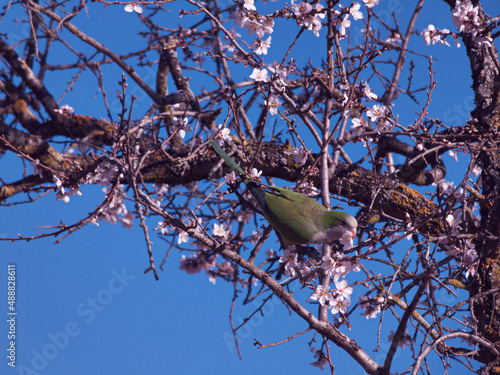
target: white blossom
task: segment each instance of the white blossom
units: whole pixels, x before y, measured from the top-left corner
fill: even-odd
[[[251,10],[256,11],[256,8],[254,4],[254,0],[244,0],[244,2],[243,7],[248,10]]]
[[[264,68],[265,69],[254,68],[252,73],[249,77],[257,82],[269,82],[268,71]]]
[[[135,11],[136,13],[141,14],[143,13],[143,9],[140,4],[132,3],[131,4],[127,4],[124,9],[125,11],[130,13]]]
[[[323,306],[328,305],[333,298],[333,296],[330,292],[330,288],[322,285],[318,285],[317,287],[316,285],[315,291],[311,294],[310,299],[313,300],[318,300],[319,304]]]
[[[264,41],[265,40],[259,38],[255,40],[254,41],[250,47],[251,49],[255,50],[255,53],[259,55],[263,55],[261,54],[267,55],[271,42],[271,36],[270,36]]]
[[[367,8],[371,8],[377,5],[378,5],[378,4],[380,0],[363,0],[363,2]]]
[[[230,231],[226,229],[226,225],[224,224],[218,225],[220,224],[214,223],[213,228],[212,234],[217,237],[220,237],[226,239]]]
[[[356,3],[353,3],[349,9],[349,13],[352,15],[354,20],[358,20],[363,18],[363,13],[359,10],[361,6],[360,4],[355,2]]]
[[[225,125],[221,124],[216,128],[212,128],[210,131],[210,135],[209,133],[210,138],[215,139],[217,143],[221,146],[222,146],[224,142],[226,142],[230,143],[231,141],[230,133],[230,129],[226,128]]]

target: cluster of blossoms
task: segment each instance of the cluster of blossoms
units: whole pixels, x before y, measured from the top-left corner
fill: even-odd
[[[265,33],[271,34],[273,32],[274,22],[273,18],[266,16],[260,16],[254,13],[250,17],[247,15],[239,15],[237,19],[240,27],[245,27],[250,34],[256,33],[258,37],[250,46],[258,55],[267,54],[269,48],[271,43],[271,37],[264,39]],[[283,90],[287,84],[286,79],[288,72],[278,67],[270,68],[273,75],[271,79],[268,69],[264,68],[255,67],[249,77],[255,81],[266,83],[272,80],[274,84],[271,90],[269,97],[266,102],[270,109],[270,113],[274,115],[278,113],[278,109],[282,104],[279,99],[279,92]],[[314,7],[310,4],[306,2],[301,2],[292,6],[293,11],[298,25],[312,31],[317,37],[322,26],[322,20],[326,16],[322,5],[318,4]],[[363,14],[360,10],[361,5],[355,2],[348,8],[341,7],[342,11],[335,11],[336,17],[334,22],[342,35],[346,35],[346,28],[350,27],[351,22],[349,18],[351,15],[355,21],[363,18]],[[250,11],[256,11],[253,0],[246,0],[243,7]],[[364,4],[369,8],[378,4],[378,0],[363,0]],[[371,99],[377,99],[376,95],[370,91],[367,85],[365,95]]]
[[[359,302],[361,309],[365,311],[361,315],[367,319],[376,318],[378,313],[380,312],[385,302],[384,298],[380,296],[379,297],[359,296]]]
[[[300,193],[309,197],[316,197],[320,195],[320,193],[318,189],[309,181],[304,181],[306,182],[302,183],[296,191]]]
[[[119,222],[124,228],[131,229],[133,225],[133,220],[134,218],[132,212],[127,210],[125,203],[126,195],[124,191],[123,192],[124,185],[117,185],[114,189],[110,187],[103,188],[103,190],[107,196],[107,204],[99,210],[99,220],[104,220],[108,223],[115,224]]]
[[[233,280],[235,273],[235,269],[232,263],[228,261],[223,261],[220,265],[216,261],[218,255],[211,252],[209,248],[199,242],[192,243],[198,246],[198,250],[189,256],[184,255],[179,259],[180,265],[180,269],[190,274],[196,274],[205,271],[209,277],[209,281],[215,284],[217,277]],[[225,224],[214,223],[212,232],[213,236],[226,240],[230,233]],[[191,219],[187,225],[199,233],[203,233],[202,219],[198,218],[197,220]],[[158,223],[156,230],[159,230],[161,234],[168,234],[168,223],[163,221]],[[176,243],[180,244],[190,241],[187,232],[180,232]],[[248,285],[247,281],[237,278],[243,286]]]
[[[460,43],[459,43],[457,38],[457,34],[453,33],[447,29],[439,29],[434,27],[436,26],[429,24],[427,28],[422,31],[421,35],[424,39],[425,44],[428,45],[438,43],[445,45],[450,46],[446,40],[447,36],[451,35],[454,40],[455,40],[457,47],[460,47]]]
[[[210,253],[210,249],[200,244],[200,249],[190,256],[182,255],[180,262],[180,269],[185,271],[190,274],[195,274],[204,271],[209,275],[209,279],[214,285],[216,282],[216,278],[219,277],[231,279],[235,276],[235,269],[232,263],[228,261],[223,261],[221,265],[216,262],[217,254]],[[226,228],[225,224],[214,224],[213,233],[214,236],[226,239],[230,232]],[[187,242],[188,240],[187,233],[182,232],[179,236],[178,243]],[[195,231],[202,232],[201,220],[197,221]],[[164,227],[165,223],[160,223],[160,227]],[[245,286],[245,281],[241,280],[239,281]]]
[[[214,140],[221,146],[223,146],[224,142],[231,143],[232,141],[230,134],[230,129],[227,128],[222,124],[216,128],[212,128],[210,131],[209,137]]]
[[[475,42],[479,45],[484,44],[491,47],[492,39],[485,34],[485,29],[480,27],[481,21],[478,15],[479,11],[478,7],[473,6],[470,0],[466,0],[464,1],[457,1],[452,13],[452,19],[456,27],[458,27],[460,32],[466,33],[470,34]]]
[[[464,1],[457,1],[452,12],[452,18],[454,25],[458,28],[460,32],[471,35],[473,41],[479,45],[485,45],[491,47],[492,39],[486,35],[486,31],[485,28],[481,27],[481,21],[479,17],[479,9],[477,6],[473,6],[470,0],[466,0]],[[424,40],[427,45],[438,43],[450,46],[446,41],[446,37],[451,35],[454,40],[455,40],[457,47],[461,47],[458,41],[458,34],[454,33],[447,29],[437,29],[434,25],[430,24],[421,34]]]
[[[265,16],[255,15],[251,18],[244,14],[236,14],[235,17],[235,23],[237,23],[240,28],[246,28],[250,35],[256,34],[258,38],[263,38],[265,34],[272,34],[273,32],[274,22],[273,18],[269,16]]]
[[[268,68],[273,73],[272,80],[273,84],[271,87],[269,98],[264,103],[269,106],[269,111],[272,115],[276,115],[278,113],[278,109],[282,104],[279,98],[279,93],[284,91],[287,85],[288,85],[286,77],[287,77],[288,73],[285,69],[282,69],[278,66],[272,66]],[[266,83],[271,81],[271,78],[269,76],[269,71],[265,68],[261,69],[256,67],[254,68],[250,77],[252,79],[256,82],[261,82]]]
[[[306,2],[301,2],[292,6],[292,10],[295,16],[297,24],[313,31],[316,36],[319,36],[319,31],[322,26],[321,20],[325,17],[322,5],[318,4],[313,8],[312,5]],[[239,25],[247,28],[251,34],[255,31],[259,38],[252,43],[251,48],[258,54],[266,54],[271,42],[271,37],[265,40],[262,38],[265,33],[271,33],[274,22],[271,18],[263,17],[260,21],[252,20],[245,16],[239,18]],[[278,67],[269,68],[273,74],[273,79],[274,85],[266,102],[270,109],[270,113],[274,115],[278,113],[278,109],[282,104],[279,99],[279,92],[283,91],[287,85],[286,78],[288,72]],[[341,12],[336,11],[337,17],[335,22],[340,28],[341,35],[345,35],[346,28],[350,26],[350,15],[356,20],[363,18],[363,14],[359,10],[361,5],[358,3],[353,3],[350,8],[344,10],[345,13],[343,17]],[[268,69],[255,67],[249,77],[255,81],[266,83],[271,81]],[[368,7],[375,5],[379,1],[364,1]],[[250,5],[246,6],[248,10],[254,10],[253,0]]]
[[[103,188],[103,190],[107,197],[107,202],[99,211],[99,220],[104,220],[108,223],[115,224],[119,221],[127,230],[132,228],[134,218],[132,212],[127,210],[125,203],[126,195],[124,191],[124,185],[119,184],[115,187],[112,186],[114,182],[124,177],[119,171],[118,166],[108,161],[102,161],[96,168],[94,172],[87,175],[86,177],[88,184],[97,184]]]
[[[251,16],[241,13],[235,14],[235,21],[239,26],[241,28],[246,28],[249,34],[252,35],[255,33],[257,37],[250,46],[250,49],[254,50],[257,55],[267,55],[269,49],[271,44],[272,37],[270,36],[264,40],[264,34],[273,34],[274,20],[271,16],[261,16],[256,12],[256,8],[254,4],[254,0],[245,0],[243,7],[248,10],[254,12]]]
[[[369,100],[376,100],[378,97],[371,89],[366,82],[361,85],[353,88],[351,86],[339,85],[339,86],[343,91],[344,100],[342,104],[346,104],[350,95],[350,91],[354,88],[354,92],[351,98],[350,108],[346,112],[346,116],[351,116],[353,112],[352,108],[362,108],[369,119],[369,121],[360,115],[352,118],[351,131],[351,135],[357,137],[361,137],[365,131],[372,131],[373,128],[370,122],[376,125],[375,129],[379,133],[391,129],[393,125],[390,120],[391,111],[389,106],[375,104],[370,108],[365,107],[361,102],[361,98],[366,98]]]
[[[58,113],[64,116],[69,116],[73,114],[74,113],[74,109],[70,106],[68,105],[64,105],[59,108],[54,110],[54,112]]]
[[[301,2],[292,6],[292,10],[295,16],[297,24],[304,27],[309,30],[313,31],[314,34],[319,37],[319,32],[322,27],[322,21],[325,17],[322,5],[318,4],[313,8],[312,5],[306,2]],[[349,17],[352,16],[354,20],[359,20],[363,18],[363,14],[360,10],[361,5],[355,2],[348,8],[341,7],[342,11],[334,10],[335,18],[333,24],[338,27],[341,35],[346,35],[346,29],[350,27],[351,23]],[[379,0],[362,0],[366,7],[370,8],[378,4]]]
[[[339,32],[342,36],[346,36],[346,29],[350,27],[351,23],[349,17],[352,16],[354,20],[359,20],[363,18],[363,14],[360,10],[361,4],[354,2],[349,8],[345,8],[341,7],[342,12],[335,10],[334,11],[335,18],[333,22],[334,26],[338,26]]]
[[[446,255],[451,256],[460,261],[462,267],[466,269],[465,277],[473,276],[475,275],[478,262],[478,258],[475,246],[471,241],[471,239],[455,239],[452,237],[458,235],[461,231],[459,230],[462,223],[462,210],[455,210],[454,212],[447,215],[446,218],[446,222],[449,227],[451,235],[444,239],[441,244],[446,251]]]
[[[109,162],[110,161],[102,161],[96,168],[95,172],[87,175],[87,180],[89,184],[97,184],[100,186],[111,186],[113,179],[124,177],[120,174],[119,176],[118,173],[119,169],[117,165]]]
[[[61,181],[58,177],[54,175],[53,180],[56,185],[57,192],[56,193],[56,198],[58,201],[61,200],[67,204],[70,200],[70,196],[76,195],[80,196],[82,195],[81,191],[79,187],[71,187],[67,192],[63,185]]]
[[[183,139],[184,139],[186,132],[190,132],[192,131],[192,127],[188,124],[188,119],[186,118],[181,118],[173,117],[172,120],[174,126],[174,130],[177,130],[177,134]]]
[[[363,98],[367,98],[369,100],[374,100],[378,99],[378,95],[373,92],[367,82],[364,82],[360,85],[349,85],[339,84],[338,87],[341,92],[341,98],[339,98],[339,102],[343,105],[347,104],[350,96],[351,98],[350,106],[345,115],[350,117],[353,108],[360,109],[364,108],[362,101]],[[353,92],[351,97],[351,91]]]
[[[135,12],[139,14],[141,14],[143,13],[143,9],[140,4],[134,3],[129,3],[131,4],[127,4],[124,8],[125,11],[131,13],[131,12]]]
[[[313,262],[307,257],[300,256],[292,247],[286,248],[279,260],[283,266],[285,275],[299,278],[302,283],[309,282],[323,274],[328,276],[333,279],[336,288],[331,290],[329,286],[317,285],[310,297],[310,300],[318,301],[323,306],[328,306],[333,314],[345,314],[351,303],[351,295],[353,291],[352,287],[348,286],[347,280],[344,279],[350,271],[358,272],[360,267],[358,262],[346,259],[342,253],[336,253],[332,256],[324,256],[319,264]]]
[[[376,123],[376,130],[379,134],[384,131],[392,129],[392,124],[390,120],[389,121],[390,110],[388,106],[380,105],[375,105],[371,108],[366,109],[366,115],[370,118],[370,122]],[[361,137],[363,132],[366,130],[371,130],[372,128],[368,120],[360,116],[352,119],[351,131],[351,135]]]
[[[190,256],[182,255],[180,262],[180,269],[190,274],[194,274],[199,273],[202,271],[207,271],[211,268],[216,266],[216,262],[215,257],[217,256],[213,254],[211,255],[205,248],[196,252]]]
[[[305,2],[301,2],[292,6],[292,10],[296,18],[296,21],[299,26],[302,26],[309,30],[312,30],[315,35],[319,38],[319,31],[322,26],[321,19],[325,19],[325,15],[323,11],[323,6],[317,3],[314,9],[311,4]]]
[[[287,276],[295,277],[299,277],[303,281],[307,281],[315,277],[315,273],[312,269],[313,265],[311,261],[306,257],[299,257],[299,254],[291,247],[286,248],[288,249],[284,249],[283,254],[279,259],[279,263],[283,264],[284,274]]]
[[[311,348],[310,351],[314,354],[314,358],[317,358],[317,360],[313,362],[309,363],[313,366],[321,369],[321,370],[329,363],[328,358],[322,351],[315,348]]]
[[[343,280],[339,281],[335,281],[335,289],[330,289],[330,287],[326,287],[319,284],[311,295],[310,300],[317,300],[323,306],[328,305],[333,315],[340,313],[345,314],[347,310],[351,303],[351,299],[350,296],[353,291],[352,287],[347,287],[347,280]]]

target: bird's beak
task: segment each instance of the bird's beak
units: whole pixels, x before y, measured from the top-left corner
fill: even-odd
[[[357,238],[356,237],[357,230],[356,229],[358,228],[354,228],[350,229],[350,230],[353,235],[353,238]]]

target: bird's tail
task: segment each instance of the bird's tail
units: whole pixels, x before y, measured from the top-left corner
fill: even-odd
[[[244,170],[223,150],[215,140],[209,139],[210,143],[214,149],[225,162],[241,177],[242,177],[243,181],[248,187],[250,191],[257,201],[260,207],[264,210],[266,206],[265,199],[266,192],[258,182],[249,180],[245,174]]]
[[[245,173],[243,169],[223,150],[215,140],[211,139],[209,139],[210,144],[211,144],[214,149],[219,155],[231,168],[233,170],[240,176],[245,175]]]

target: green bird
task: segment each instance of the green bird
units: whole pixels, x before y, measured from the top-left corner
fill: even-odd
[[[330,243],[341,238],[345,233],[350,232],[354,238],[356,234],[357,220],[349,214],[341,211],[328,211],[325,206],[311,198],[285,188],[270,186],[251,180],[241,167],[212,139],[208,140],[214,149],[220,156],[243,181],[257,201],[265,218],[277,232],[283,247],[295,244],[305,245]]]

